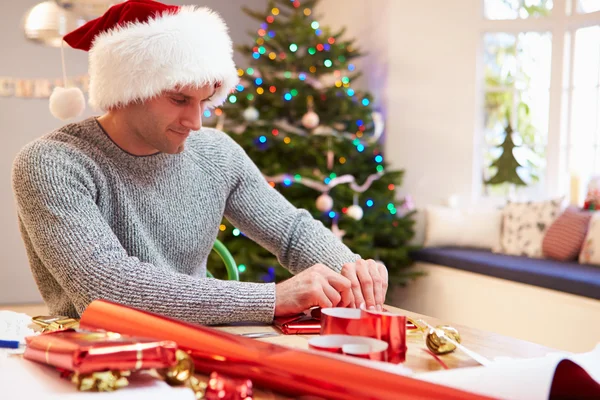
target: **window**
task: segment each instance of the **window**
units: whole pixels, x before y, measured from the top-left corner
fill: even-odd
[[[563,160],[560,180],[563,187],[569,182],[571,174],[579,176],[584,182],[594,175],[600,175],[600,25],[582,28],[578,28],[566,35],[566,53],[571,62],[565,81],[563,93],[568,121],[566,125],[566,136],[561,145],[561,153]],[[579,190],[577,202],[581,202],[581,198],[584,194],[581,187]]]
[[[483,195],[505,197],[515,186],[520,197],[532,199],[570,193],[570,181],[575,170],[584,178],[600,173],[600,0],[483,0],[482,40],[483,136]],[[502,145],[506,137],[506,131],[509,126],[513,131],[512,138],[514,143],[513,160],[500,166],[495,162],[504,152]],[[527,184],[519,187],[513,183],[495,184],[515,174],[519,176],[511,181]],[[502,179],[490,181],[503,168]]]
[[[514,159],[522,166],[514,171],[524,183],[528,184],[530,193],[543,187],[545,170],[545,153],[547,141],[551,54],[551,33],[522,32],[520,33],[485,33],[484,38],[484,48],[485,82],[484,97],[485,101],[484,116],[485,123],[484,178],[486,182],[499,172],[494,163],[501,155],[503,151],[502,147],[508,126],[517,133],[512,136],[515,142]],[[489,194],[504,195],[510,188],[508,184],[489,186]]]

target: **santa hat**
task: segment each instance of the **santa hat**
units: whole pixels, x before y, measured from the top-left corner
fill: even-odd
[[[226,24],[216,13],[204,7],[167,5],[149,0],[129,0],[113,6],[102,16],[89,22],[68,34],[62,39],[72,47],[89,52],[89,102],[92,107],[104,111],[138,101],[148,100],[167,90],[171,90],[179,86],[196,86],[214,85],[216,91],[207,106],[220,106],[238,83],[237,71],[233,59],[232,43]],[[85,105],[81,91],[75,87],[66,89],[58,87],[53,92],[50,99],[50,109],[53,115],[61,119],[74,118],[83,112]]]

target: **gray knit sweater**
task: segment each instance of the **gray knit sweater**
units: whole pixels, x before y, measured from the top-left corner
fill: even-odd
[[[94,117],[78,123],[68,125],[28,144],[17,156],[13,168],[13,189],[16,196],[20,228],[36,283],[51,313],[76,317],[95,299],[105,299],[191,322],[213,324],[241,321],[271,322],[274,314],[275,284],[226,281],[206,278],[206,262],[224,216],[249,237],[274,254],[283,266],[295,274],[316,263],[322,263],[337,271],[346,263],[360,258],[346,247],[325,227],[305,210],[297,209],[267,183],[256,166],[237,143],[220,131],[206,128],[189,136],[184,152],[176,155],[133,156],[120,149],[103,130]]]

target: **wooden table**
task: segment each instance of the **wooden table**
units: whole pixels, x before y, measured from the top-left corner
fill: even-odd
[[[519,358],[526,358],[541,357],[558,350],[533,343],[476,329],[454,324],[449,321],[441,321],[437,319],[389,306],[385,306],[390,312],[403,314],[414,319],[422,319],[433,326],[444,324],[452,326],[458,330],[461,336],[461,344],[491,360],[497,357],[505,356]],[[429,354],[423,351],[426,347],[422,333],[416,332],[407,335],[408,349],[405,366],[416,372],[424,372],[440,370],[444,368]],[[308,339],[316,335],[280,335],[256,340],[298,348],[308,349]],[[476,366],[480,365],[460,350],[456,350],[452,353],[438,356],[450,369]],[[272,326],[256,325],[258,326],[229,326],[217,327],[217,329],[236,334],[256,332],[281,332]]]
[[[431,325],[449,324],[456,328],[460,333],[463,345],[491,360],[495,358],[504,356],[518,358],[526,358],[541,357],[557,350],[529,342],[467,327],[453,324],[449,321],[441,321],[437,319],[389,306],[385,306],[390,312],[403,314],[414,319],[422,319]],[[277,336],[259,339],[254,339],[296,348],[308,349],[308,339],[316,335],[284,335],[274,327],[262,325],[245,325],[241,326],[219,326],[214,328],[236,334],[259,332],[277,332]],[[422,350],[426,348],[421,332],[407,335],[408,349],[405,366],[417,373],[440,370],[444,368],[429,354]],[[480,365],[458,349],[451,353],[438,357],[451,369],[476,366]],[[287,398],[269,391],[256,388],[254,398],[260,400],[278,400]],[[5,307],[14,311],[25,313],[32,316],[47,314],[42,307]],[[206,381],[207,376],[198,376],[199,380]]]

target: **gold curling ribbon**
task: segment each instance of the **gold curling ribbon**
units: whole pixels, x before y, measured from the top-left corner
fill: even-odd
[[[41,327],[42,327],[42,333],[68,329],[77,329],[79,326],[79,321],[78,319],[62,316],[36,316],[32,318],[32,322]]]
[[[170,386],[186,386],[190,388],[194,391],[196,399],[200,400],[204,399],[207,386],[206,382],[199,381],[194,375],[194,364],[187,352],[180,350],[176,350],[176,356],[177,364],[171,367],[163,369],[157,369],[156,371]]]
[[[81,391],[106,392],[113,391],[126,386],[130,383],[127,378],[131,373],[128,371],[103,371],[101,372],[97,372],[86,374],[80,374],[76,372],[71,376],[71,380],[77,387]]]

